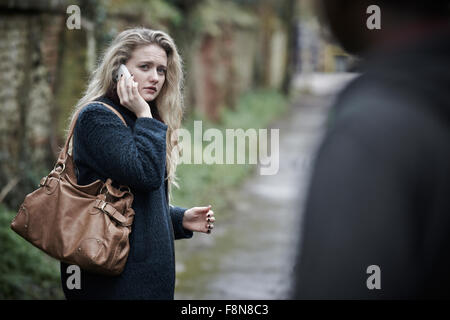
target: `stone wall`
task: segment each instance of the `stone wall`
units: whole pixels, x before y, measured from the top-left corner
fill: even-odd
[[[53,8],[49,8],[50,13],[41,8],[24,8],[26,1],[15,7],[1,8],[0,19],[0,172],[0,195],[4,197],[3,201],[13,207],[18,205],[24,193],[31,191],[44,173],[50,169],[54,161],[54,152],[51,147],[55,144],[54,120],[52,116],[54,107],[53,91],[56,80],[58,61],[58,41],[60,32],[65,22],[64,15],[52,13]],[[22,192],[10,192],[8,196],[3,190],[7,183],[19,179],[14,189]]]

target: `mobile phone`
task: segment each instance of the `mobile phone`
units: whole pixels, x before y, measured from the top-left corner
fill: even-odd
[[[123,75],[125,78],[126,79],[130,77],[131,77],[131,75],[127,68],[124,64],[121,64],[118,70],[117,74],[116,81],[119,81],[120,77]]]

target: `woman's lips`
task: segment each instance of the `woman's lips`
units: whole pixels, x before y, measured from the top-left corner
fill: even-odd
[[[156,87],[144,87],[144,90],[151,91],[149,92],[155,93],[157,91]]]

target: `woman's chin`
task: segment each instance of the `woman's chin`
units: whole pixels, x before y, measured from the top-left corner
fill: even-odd
[[[146,102],[150,102],[154,100],[156,97],[152,94],[145,94],[142,96],[143,98]]]

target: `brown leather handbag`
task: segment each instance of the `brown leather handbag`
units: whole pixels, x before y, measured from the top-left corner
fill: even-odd
[[[81,107],[71,124],[69,134],[53,170],[45,177],[41,181],[38,189],[27,195],[11,225],[12,229],[35,246],[58,260],[71,264],[75,264],[87,271],[108,275],[119,275],[124,269],[129,252],[129,236],[135,212],[131,207],[134,197],[129,188],[125,186],[114,187],[110,178],[105,182],[97,180],[87,185],[78,185],[74,169],[73,155],[68,154],[69,145]],[[101,103],[114,112],[126,124],[119,112],[109,105]]]

